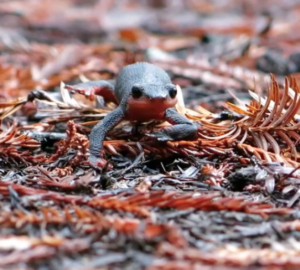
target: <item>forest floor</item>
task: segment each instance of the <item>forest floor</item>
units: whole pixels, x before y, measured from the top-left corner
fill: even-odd
[[[300,213],[299,209],[300,161],[300,97],[300,37],[299,26],[300,2],[279,0],[169,1],[157,0],[141,1],[16,0],[0,2],[0,252],[0,269],[138,269],[157,270],[186,269],[300,269]],[[138,125],[125,121],[109,132],[104,143],[103,155],[108,164],[96,171],[87,162],[89,151],[89,134],[94,124],[116,107],[112,103],[105,104],[91,93],[67,90],[63,84],[72,85],[83,81],[115,79],[123,66],[145,60],[160,67],[169,73],[173,82],[181,87],[177,110],[199,124],[197,139],[192,141],[159,142],[144,135],[150,131],[158,130],[169,123],[145,123]]]

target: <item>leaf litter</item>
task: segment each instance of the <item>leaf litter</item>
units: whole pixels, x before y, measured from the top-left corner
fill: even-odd
[[[299,77],[300,63],[298,26],[293,17],[299,15],[299,5],[294,1],[239,1],[233,0],[220,2],[190,1],[120,1],[59,1],[24,1],[0,2],[0,120],[0,191],[1,197],[0,232],[0,267],[38,269],[233,269],[261,269],[299,267],[299,196],[300,87]],[[125,121],[109,132],[104,143],[104,155],[108,162],[106,166],[97,172],[87,163],[89,143],[88,136],[92,127],[116,106],[113,99],[98,96],[96,87],[91,83],[91,89],[80,89],[72,87],[80,82],[115,79],[122,67],[138,61],[148,61],[165,69],[170,75],[179,93],[178,111],[199,124],[198,137],[193,141],[158,142],[144,135],[162,128],[169,124],[149,122],[137,125]]]

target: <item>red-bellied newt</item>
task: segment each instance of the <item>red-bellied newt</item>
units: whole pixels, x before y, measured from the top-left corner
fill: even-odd
[[[126,66],[120,72],[114,84],[108,81],[92,81],[70,86],[66,86],[66,89],[92,92],[103,97],[105,101],[111,101],[117,103],[118,107],[106,115],[103,120],[93,127],[90,136],[90,153],[89,162],[94,167],[98,167],[103,165],[103,160],[100,158],[103,141],[107,132],[115,126],[122,120],[126,120],[140,122],[154,120],[158,120],[167,121],[174,126],[164,128],[155,133],[146,135],[157,138],[160,141],[173,141],[187,139],[195,139],[197,134],[198,124],[188,119],[176,111],[175,106],[177,102],[177,87],[172,83],[168,74],[161,68],[146,62],[141,62]]]

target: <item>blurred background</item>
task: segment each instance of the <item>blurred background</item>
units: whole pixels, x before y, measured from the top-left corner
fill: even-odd
[[[286,75],[293,74],[297,77],[300,65],[299,44],[300,37],[299,24],[300,1],[284,0],[261,1],[255,0],[224,0],[220,1],[188,0],[167,1],[159,0],[138,1],[128,0],[119,1],[113,0],[89,0],[85,1],[75,0],[1,0],[0,5],[0,84],[2,100],[14,96],[26,95],[34,89],[48,90],[59,85],[60,81],[70,82],[83,75],[90,79],[105,79],[115,77],[122,66],[138,61],[148,61],[161,66],[171,74],[174,81],[182,86],[187,103],[192,107],[201,104],[209,109],[219,107],[218,100],[226,101],[232,99],[227,90],[231,91],[241,98],[246,98],[247,89],[262,88],[270,73],[277,75],[279,81]],[[206,102],[212,102],[213,108]]]

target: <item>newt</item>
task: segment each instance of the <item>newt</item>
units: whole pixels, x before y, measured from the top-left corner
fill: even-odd
[[[195,139],[197,135],[198,125],[177,112],[175,108],[177,101],[177,87],[172,83],[168,73],[159,67],[149,63],[144,62],[140,62],[123,67],[116,80],[115,84],[104,80],[87,82],[74,85],[69,85],[65,87],[70,90],[78,90],[82,92],[87,92],[102,96],[106,102],[110,101],[119,104],[117,108],[109,113],[97,124],[92,129],[90,136],[90,156],[88,160],[92,167],[97,168],[104,165],[104,161],[101,157],[101,151],[106,134],[110,130],[122,120],[127,120],[137,122],[143,122],[153,120],[167,121],[174,125],[162,129],[154,133],[145,135],[155,138],[160,141],[166,141],[189,140]]]

